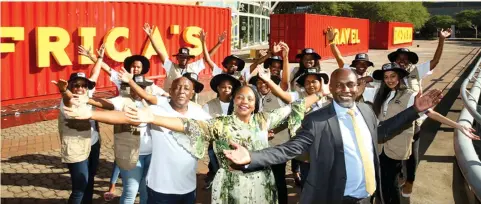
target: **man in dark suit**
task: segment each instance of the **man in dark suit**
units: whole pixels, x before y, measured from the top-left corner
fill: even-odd
[[[240,165],[246,165],[244,170],[248,171],[285,162],[306,151],[310,152],[310,171],[301,196],[300,204],[326,203],[330,204],[371,203],[375,196],[378,203],[383,203],[380,187],[380,177],[379,160],[377,152],[377,144],[395,135],[398,130],[402,130],[404,125],[413,121],[419,117],[419,113],[424,111],[438,103],[442,93],[438,90],[432,90],[422,95],[418,94],[414,105],[397,115],[383,122],[379,122],[375,114],[368,105],[361,103],[355,104],[355,98],[357,91],[357,76],[349,69],[337,69],[332,73],[329,87],[334,99],[332,103],[319,110],[307,115],[303,121],[301,128],[297,131],[296,136],[284,144],[258,151],[251,152],[236,143],[231,143],[235,150],[224,150],[224,154],[234,163]]]

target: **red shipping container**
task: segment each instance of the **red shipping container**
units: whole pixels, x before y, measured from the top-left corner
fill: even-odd
[[[80,65],[76,47],[90,41],[94,54],[103,41],[110,41],[110,55],[108,49],[104,61],[114,69],[120,69],[125,54],[115,53],[130,50],[130,54],[140,54],[151,44],[142,28],[145,22],[158,28],[158,35],[164,43],[166,52],[172,61],[176,61],[172,55],[176,53],[181,46],[188,46],[195,55],[202,55],[199,51],[200,43],[197,35],[201,28],[208,32],[208,47],[211,48],[217,41],[217,35],[231,29],[231,9],[199,6],[189,6],[152,3],[114,2],[1,2],[1,35],[2,39],[1,54],[2,105],[16,104],[54,98],[59,98],[58,89],[49,81],[61,79],[67,79],[71,73],[80,71],[89,72],[93,65]],[[151,68],[148,75],[158,79],[165,77],[165,71],[162,67],[160,59],[156,54],[150,58]],[[230,55],[230,41],[226,40],[212,60],[219,64],[225,56]],[[115,89],[106,74],[102,73],[97,83],[98,90]],[[53,42],[66,43],[66,48],[53,50],[59,53],[55,58],[47,50],[54,46],[42,46],[47,41]],[[206,67],[202,74],[210,74],[210,69]],[[72,65],[61,65],[55,60],[64,60],[59,63]],[[37,65],[48,63],[44,68]],[[55,34],[61,37],[48,37]],[[231,39],[229,31],[227,38]],[[156,80],[157,85],[162,83]],[[51,62],[47,63],[49,57]]]
[[[369,23],[369,19],[363,19],[342,17],[311,14],[275,14],[270,16],[270,43],[282,41],[286,42],[289,46],[290,50],[289,57],[289,62],[297,62],[295,57],[303,48],[313,48],[320,54],[323,60],[333,58],[329,45],[325,32],[328,26],[338,29],[337,41],[337,45],[341,53],[346,56],[368,51]]]
[[[407,47],[412,46],[413,36],[413,24],[409,23],[393,22],[370,22],[370,26],[369,47],[371,49],[393,49],[403,47]]]

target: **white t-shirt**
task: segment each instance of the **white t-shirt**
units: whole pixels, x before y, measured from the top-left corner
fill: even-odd
[[[187,66],[187,68],[192,68],[197,75],[205,68],[204,60],[202,59],[200,59],[192,63],[188,63]],[[169,73],[171,69],[175,69],[174,63],[169,59],[165,59],[163,66],[166,71],[166,75],[167,74]],[[185,71],[181,74],[184,74],[186,69],[183,70]]]
[[[140,129],[140,138],[139,155],[148,155],[152,153],[152,141],[150,134],[146,131],[147,127],[147,123],[143,123],[138,126]],[[123,100],[125,100],[121,97],[119,96],[109,99],[112,104],[113,104],[115,110],[119,111],[123,111],[124,105]],[[143,105],[141,101],[135,101],[135,104],[137,108],[143,108]]]
[[[240,73],[247,82],[250,79],[251,75],[249,67],[244,67],[244,68]],[[212,76],[215,76],[219,74],[224,73],[223,69],[222,69],[215,64],[214,63],[214,67],[212,72]]]
[[[224,102],[220,101],[222,111],[223,115],[227,115],[228,112],[228,108],[230,103],[228,102]],[[211,112],[209,110],[208,104],[206,104],[203,106],[203,110],[207,113]]]
[[[419,83],[421,84],[422,83],[422,79],[426,77],[427,76],[432,74],[432,71],[430,69],[430,61],[428,61],[421,64],[418,64],[416,65],[418,73],[420,79]],[[404,78],[406,84],[408,84],[407,78]]]
[[[183,148],[172,136],[172,131],[168,129],[153,125],[150,125],[148,129],[150,130],[152,137],[152,144],[154,148],[152,150],[151,164],[147,176],[147,186],[156,192],[159,192],[165,194],[184,194],[192,192],[196,189],[196,179],[197,159]],[[162,97],[158,97],[158,104],[150,106],[154,114],[163,116],[189,118],[199,120],[206,120],[211,119],[211,116],[207,113],[203,111],[201,106],[195,105],[189,103],[187,113],[184,115],[174,110],[169,103],[169,99]]]
[[[89,120],[89,121],[91,125],[91,145],[92,145],[96,144],[99,139],[99,133],[97,128],[96,130],[96,121],[94,120]],[[61,99],[60,107],[60,113],[66,118],[70,118],[64,113],[64,109],[63,107],[65,106],[63,102],[63,99]],[[92,90],[90,90],[88,94],[90,98],[92,94],[93,96],[94,89]],[[92,106],[87,104],[90,108],[94,108]]]
[[[120,90],[122,82],[120,78],[119,77],[118,72],[112,69],[111,72],[110,79],[116,86],[119,92],[120,92]],[[156,85],[157,84],[153,84],[151,85],[152,91],[152,95],[156,96],[156,95],[160,96],[164,94],[166,92],[161,88]]]

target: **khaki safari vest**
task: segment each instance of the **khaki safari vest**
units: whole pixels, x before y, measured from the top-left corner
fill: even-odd
[[[220,100],[219,98],[215,98],[215,99],[210,100],[207,104],[209,110],[209,114],[213,117],[223,116],[223,113]]]
[[[381,154],[383,149],[386,155],[390,158],[396,160],[407,160],[411,154],[412,149],[412,145],[414,133],[414,122],[408,125],[402,132],[386,142],[378,145],[379,154]],[[382,111],[384,108],[384,104],[382,107],[381,112],[378,117],[380,121],[384,121],[392,117],[405,110],[411,97],[415,92],[409,89],[399,92],[388,104],[387,114]]]
[[[127,124],[123,124],[121,125],[114,125],[114,152],[116,164],[121,168],[125,170],[129,170],[135,168],[139,158],[140,138],[140,130],[138,127]],[[130,96],[130,87],[125,87],[121,92],[122,101],[121,110],[128,106],[135,106],[135,102]],[[151,94],[152,90],[151,86],[147,86],[145,90],[147,93]]]
[[[408,88],[412,90],[416,93],[420,91],[422,89],[421,78],[417,69],[418,69],[416,65],[412,65],[412,64],[406,69],[409,73],[409,74],[407,77],[407,84]],[[419,119],[417,119],[415,124],[419,126],[421,126],[424,121],[423,117]]]
[[[286,142],[290,139],[289,132],[288,134],[287,122],[286,122],[276,127],[278,128],[272,129],[275,134],[275,135],[273,139],[269,141],[269,146],[273,146],[285,143]],[[270,92],[262,98],[262,110],[265,111],[271,111],[280,108],[285,104],[281,104],[280,100],[276,96],[271,93],[273,92]]]
[[[89,120],[84,120],[68,119],[60,112],[58,119],[58,124],[59,132],[61,143],[61,159],[63,163],[75,163],[80,162],[86,160],[89,156],[91,148],[91,124]],[[99,123],[95,122],[96,127],[95,127],[98,131],[98,124]]]

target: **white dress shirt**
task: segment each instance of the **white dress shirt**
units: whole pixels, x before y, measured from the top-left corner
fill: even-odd
[[[365,178],[363,169],[363,165],[355,134],[351,116],[347,113],[348,109],[340,106],[334,100],[333,103],[339,124],[343,145],[347,178],[344,192],[344,196],[349,196],[357,198],[365,198],[369,196],[366,190],[365,183]],[[374,166],[374,148],[372,142],[372,137],[368,127],[363,117],[357,107],[354,105],[353,109],[355,110],[355,118],[361,132],[361,137],[363,137],[364,145],[367,151],[367,155]]]

